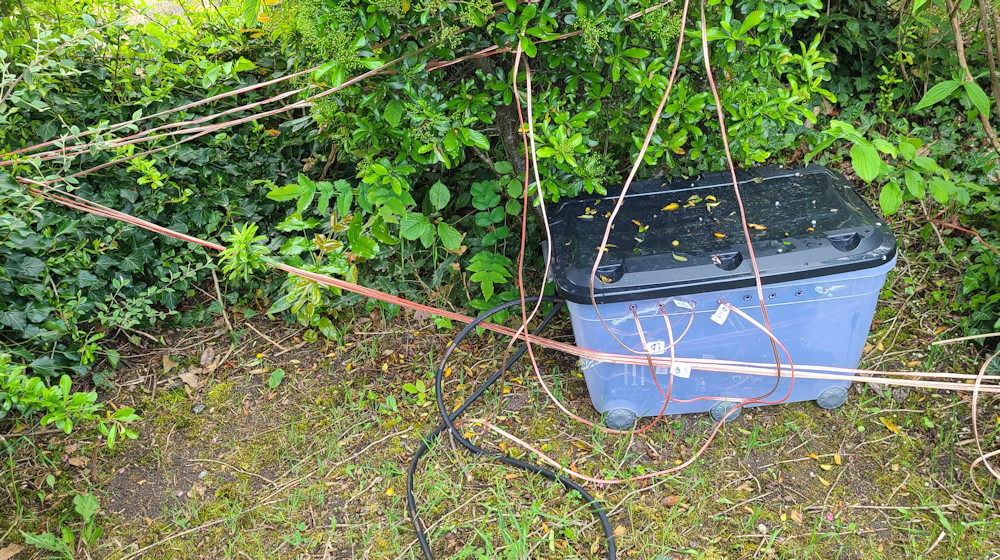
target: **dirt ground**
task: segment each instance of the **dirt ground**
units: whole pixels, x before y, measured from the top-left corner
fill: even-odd
[[[404,312],[390,319],[377,309],[352,316],[352,333],[339,342],[304,342],[302,330],[261,318],[236,319],[232,334],[221,323],[201,329],[166,333],[163,348],[122,347],[123,362],[131,366],[108,399],[112,407],[135,406],[143,419],[136,428],[140,438],[108,450],[95,438],[44,438],[14,448],[6,473],[16,484],[19,505],[0,502],[0,535],[20,543],[19,532],[83,530],[73,513],[72,497],[85,490],[99,498],[103,536],[92,546],[76,543],[79,558],[421,558],[405,503],[405,472],[414,449],[437,422],[431,386],[438,358],[454,335]],[[698,462],[677,474],[637,485],[588,487],[607,509],[622,558],[997,558],[996,486],[980,468],[975,474],[990,498],[976,491],[968,470],[976,454],[971,438],[968,395],[917,390],[882,393],[857,385],[843,408],[827,412],[808,402],[749,410],[723,430]],[[603,532],[585,503],[544,479],[469,456],[447,439],[434,446],[417,471],[416,497],[438,558],[599,558],[606,554]],[[608,436],[568,420],[547,401],[523,366],[518,366],[470,414],[488,418],[576,470],[594,475],[626,476],[662,469],[690,456],[714,426],[705,415],[670,416],[661,428],[630,437]],[[460,345],[446,381],[446,402],[454,407],[497,367],[506,343],[488,333]],[[896,322],[883,313],[877,321],[865,361],[884,367],[902,367],[911,357],[923,366],[954,369],[973,367],[975,354],[960,346],[935,354],[922,345],[883,361],[881,347]],[[598,421],[573,358],[543,352],[543,369],[570,408]],[[524,459],[528,454],[472,427],[468,435],[486,448]],[[996,398],[981,402],[988,440],[996,447],[999,418]],[[553,336],[570,339],[565,316],[551,330]],[[29,547],[14,558],[45,558]],[[57,474],[54,488],[45,481],[48,474]]]

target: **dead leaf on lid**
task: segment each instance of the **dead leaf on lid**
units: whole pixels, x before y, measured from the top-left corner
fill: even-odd
[[[162,358],[162,363],[164,374],[167,374],[174,368],[178,365],[178,362],[172,359],[172,357],[168,355],[164,355]]]
[[[0,560],[9,560],[13,558],[21,552],[25,548],[19,544],[12,544],[0,549]]]
[[[178,377],[183,383],[193,389],[198,389],[200,386],[200,382],[198,378],[197,373],[192,369],[181,373]]]
[[[200,360],[200,365],[204,368],[208,368],[212,363],[215,357],[215,351],[213,345],[207,345],[203,351]]]

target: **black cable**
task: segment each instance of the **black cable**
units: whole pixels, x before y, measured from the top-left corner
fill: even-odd
[[[521,345],[508,361],[456,409],[449,415],[446,410],[442,394],[444,371],[449,358],[464,338],[485,320],[499,312],[520,304],[520,300],[514,300],[485,311],[463,329],[446,349],[435,376],[435,391],[438,408],[443,422],[424,437],[420,447],[416,450],[407,473],[407,504],[420,546],[427,560],[435,560],[417,510],[414,493],[414,478],[420,459],[428,452],[430,444],[447,428],[459,443],[475,455],[485,455],[504,464],[528,471],[558,482],[568,490],[578,492],[592,508],[602,524],[607,541],[608,559],[613,560],[616,556],[614,534],[606,515],[597,500],[581,486],[572,480],[546,468],[487,451],[470,442],[454,429],[453,422],[501,377],[503,373],[527,352],[527,345]],[[545,316],[533,334],[538,335],[562,309],[564,302],[555,297],[545,296],[541,300],[556,303],[552,310]]]

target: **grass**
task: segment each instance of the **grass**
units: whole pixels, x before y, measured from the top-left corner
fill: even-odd
[[[454,334],[404,315],[389,319],[378,313],[356,318],[354,332],[337,344],[305,344],[292,326],[258,321],[253,324],[281,347],[245,330],[229,360],[193,390],[162,374],[161,350],[125,361],[133,366],[120,380],[123,390],[106,398],[117,406],[135,406],[143,417],[137,442],[93,454],[96,435],[3,440],[6,500],[0,501],[0,547],[24,541],[20,533],[79,531],[71,500],[80,491],[98,495],[104,536],[77,556],[121,560],[136,558],[420,558],[405,502],[405,473],[412,451],[436,422],[432,383],[436,361]],[[609,514],[622,558],[987,558],[999,548],[997,502],[977,493],[967,471],[973,457],[968,400],[962,395],[917,390],[888,392],[857,386],[844,407],[827,412],[808,402],[753,409],[723,429],[701,460],[679,473],[644,483],[590,488]],[[597,519],[579,498],[536,476],[467,455],[445,438],[434,446],[421,465],[416,489],[419,507],[438,558],[597,558],[606,550]],[[566,420],[533,383],[533,374],[519,364],[470,413],[490,418],[573,468],[593,475],[628,476],[661,469],[689,456],[713,427],[706,415],[673,416],[648,433],[616,438]],[[919,316],[933,286],[912,291],[915,265],[904,259],[886,289],[864,359],[869,366],[971,371],[979,357],[956,346],[928,349],[926,341],[953,319],[944,308]],[[506,342],[487,333],[460,346],[444,386],[449,407],[459,402],[502,361]],[[597,420],[574,360],[544,351],[539,358],[557,393],[573,410]],[[190,343],[208,335],[193,330],[171,340],[181,363],[197,364],[202,347]],[[983,399],[981,414],[991,446],[998,445],[997,399]],[[530,461],[529,454],[486,435],[472,437],[484,447]],[[980,468],[977,481],[995,498],[998,485]],[[276,367],[287,373],[276,388],[268,384]],[[429,388],[424,394],[402,389],[420,380]],[[551,330],[557,336],[568,335],[565,318]],[[150,352],[135,348],[121,352],[126,357]],[[17,559],[44,557],[27,549]]]

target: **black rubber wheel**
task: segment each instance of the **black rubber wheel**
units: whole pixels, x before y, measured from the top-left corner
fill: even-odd
[[[736,407],[737,403],[734,401],[720,401],[711,408],[709,412],[712,419],[717,422],[721,421],[729,411]],[[739,408],[735,413],[731,414],[725,419],[726,423],[731,422],[741,416],[742,412],[742,408]]]
[[[606,412],[604,419],[604,423],[607,428],[618,430],[625,430],[629,429],[635,424],[637,417],[636,413],[626,408],[615,408]]]
[[[847,388],[843,387],[831,387],[821,392],[819,396],[816,399],[817,405],[824,409],[828,410],[837,408],[843,405],[847,401],[848,393]]]

